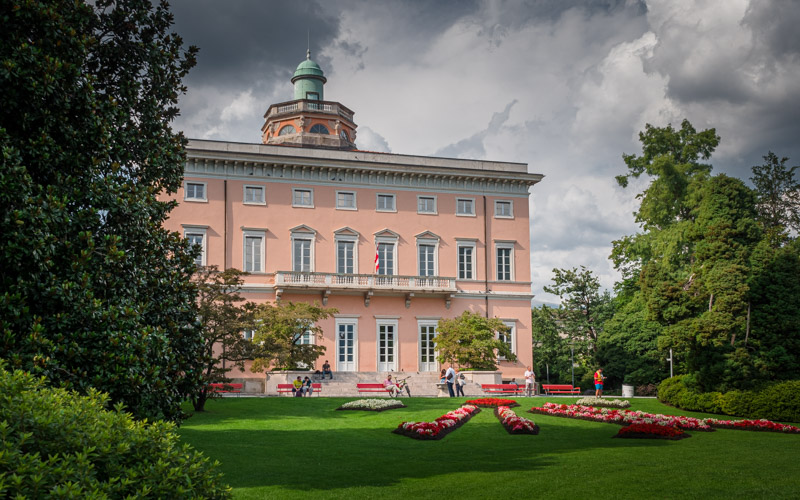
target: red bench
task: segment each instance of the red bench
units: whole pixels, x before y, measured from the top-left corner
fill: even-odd
[[[524,395],[525,391],[525,385],[509,384],[482,384],[481,388],[485,393],[490,394],[513,394]]]
[[[547,384],[543,384],[542,388],[545,394],[576,394],[580,395],[581,391],[579,387],[574,387],[570,385]]]
[[[237,397],[241,392],[244,384],[238,383],[225,384],[223,383],[212,383],[208,385],[210,392],[219,393],[236,393]]]
[[[390,392],[390,390],[386,388],[383,384],[377,383],[357,383],[357,389],[359,393],[364,392]]]
[[[277,391],[279,394],[288,393],[292,393],[292,389],[294,388],[293,384],[277,384]],[[322,388],[322,383],[312,383],[311,390],[312,396],[315,391],[319,396]]]

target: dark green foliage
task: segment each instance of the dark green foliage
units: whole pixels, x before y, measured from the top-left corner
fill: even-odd
[[[43,382],[21,371],[8,372],[0,365],[0,486],[0,496],[7,498],[181,498],[230,498],[230,488],[223,484],[219,466],[185,444],[181,446],[173,424],[159,421],[152,423],[137,421],[118,406],[112,411],[104,409],[109,398],[91,388],[86,396],[80,396],[71,391],[45,387]]]
[[[176,106],[183,76],[194,63],[194,48],[184,54],[181,38],[169,33],[172,20],[165,4],[153,6],[149,0],[94,1],[90,5],[80,1],[16,2],[1,0],[0,5],[0,151],[0,354],[11,366],[45,376],[50,383],[86,393],[93,387],[108,393],[114,402],[123,402],[136,417],[180,419],[180,402],[200,384],[198,361],[204,344],[196,320],[196,290],[189,278],[194,271],[193,258],[181,238],[161,228],[173,204],[157,200],[158,195],[177,191],[183,175],[183,136],[173,133],[168,123],[178,114]]]
[[[244,362],[252,358],[254,344],[243,336],[242,331],[253,328],[253,315],[256,308],[255,304],[246,301],[239,293],[243,281],[242,277],[249,274],[232,268],[219,272],[217,266],[208,266],[198,270],[193,279],[198,288],[198,313],[202,326],[205,343],[202,360],[203,364],[202,372],[203,384],[191,397],[195,411],[203,411],[207,399],[219,394],[210,390],[208,384],[232,382],[226,375],[233,367],[244,368]]]
[[[723,393],[717,392],[701,392],[690,374],[664,380],[658,388],[658,398],[663,403],[687,410],[729,415],[752,419],[766,419],[787,422],[800,422],[800,380],[763,384],[760,388],[752,390],[735,390]]]
[[[764,227],[773,237],[774,242],[779,243],[785,239],[786,235],[785,230],[790,229],[796,232],[800,231],[800,183],[793,177],[798,166],[787,168],[786,163],[789,159],[785,157],[779,159],[771,150],[764,158],[765,164],[752,167],[753,177],[751,177],[757,195],[759,220]]]
[[[569,340],[561,335],[557,319],[559,309],[555,309],[542,305],[541,308],[532,308],[532,333],[534,348],[534,371],[537,375],[537,380],[542,383],[571,383],[570,356]]]

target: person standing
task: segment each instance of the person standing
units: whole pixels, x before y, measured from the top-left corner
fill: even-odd
[[[596,397],[602,397],[603,389],[603,385],[604,377],[602,368],[598,368],[598,370],[594,373],[594,377],[595,389],[596,389],[595,394]]]
[[[526,390],[526,396],[531,397],[533,394],[535,375],[533,371],[531,366],[528,366],[524,374]]]
[[[466,384],[465,376],[463,374],[459,374],[456,383],[456,387],[457,395],[462,396],[460,397],[465,397],[464,388]]]
[[[456,383],[456,378],[455,371],[451,363],[445,373],[445,381],[448,387],[450,397],[455,397],[454,386],[455,381]]]

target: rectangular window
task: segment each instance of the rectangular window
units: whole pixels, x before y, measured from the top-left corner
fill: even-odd
[[[456,211],[456,215],[465,216],[475,216],[474,203],[474,199],[470,198],[457,198]]]
[[[355,242],[351,241],[337,241],[337,273],[343,273],[350,274],[354,273],[354,256]]]
[[[311,255],[312,243],[312,239],[297,238],[293,238],[293,271],[298,272],[312,272],[312,260]]]
[[[257,204],[261,205],[265,204],[264,187],[262,186],[253,186],[245,185],[244,187],[243,202],[246,204]]]
[[[185,182],[185,195],[184,199],[187,201],[207,201],[206,194],[206,183],[192,182]]]
[[[185,231],[184,237],[189,241],[190,245],[199,247],[200,253],[195,259],[195,264],[198,268],[206,265],[205,250],[205,233],[200,231],[194,232]]]
[[[391,275],[395,274],[394,270],[395,254],[395,243],[378,243],[377,249],[378,257],[378,270],[377,274],[382,275]]]
[[[513,218],[513,206],[511,201],[507,200],[495,200],[495,218]]]
[[[435,245],[427,244],[418,244],[419,270],[419,276],[435,276]]]
[[[516,325],[515,321],[503,321],[504,325],[510,329],[505,333],[498,333],[498,338],[502,341],[507,344],[512,353],[516,354]],[[498,356],[499,361],[507,359],[503,356]]]
[[[304,189],[295,188],[293,191],[293,207],[313,207],[313,190],[309,189]]]
[[[418,213],[423,214],[437,214],[436,203],[436,197],[428,196],[418,196]]]
[[[244,340],[252,340],[254,336],[255,330],[251,329],[247,330],[245,330],[242,332]]]
[[[462,244],[458,246],[458,279],[468,280],[475,279],[474,272],[475,245],[466,245]]]
[[[348,192],[338,191],[337,196],[336,208],[346,210],[356,210],[356,192]]]
[[[244,265],[243,267],[246,272],[263,272],[264,268],[264,247],[263,245],[264,237],[263,233],[246,233],[244,235]]]
[[[512,281],[513,246],[496,246],[497,264],[497,281]]]
[[[396,212],[395,199],[395,195],[391,194],[377,194],[376,209],[378,211]]]

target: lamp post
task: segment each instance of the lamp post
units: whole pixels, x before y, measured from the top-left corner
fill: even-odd
[[[571,369],[572,383],[572,387],[575,387],[574,380],[574,345],[572,344],[570,345],[571,351]]]
[[[669,354],[669,358],[666,359],[669,361],[670,365],[670,378],[674,377],[673,376],[673,351],[671,347],[669,350],[670,356]]]

